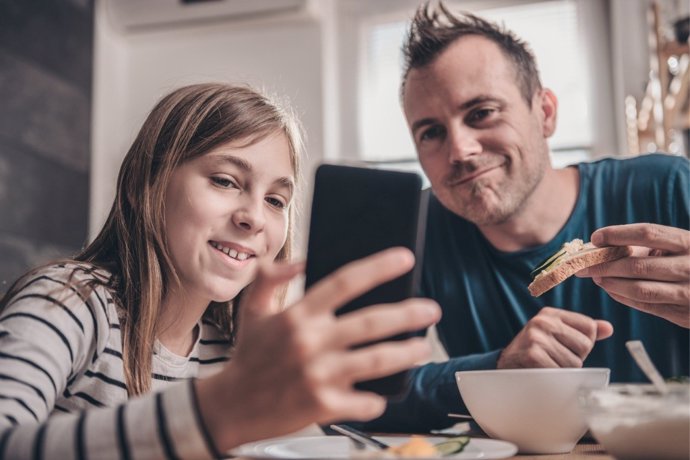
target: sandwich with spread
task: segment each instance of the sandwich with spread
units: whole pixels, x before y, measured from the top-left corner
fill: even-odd
[[[632,248],[628,246],[617,246],[597,247],[591,243],[585,243],[580,238],[565,243],[559,251],[545,261],[532,272],[533,279],[527,290],[536,298],[559,284],[580,270],[599,264],[616,260],[632,255]]]

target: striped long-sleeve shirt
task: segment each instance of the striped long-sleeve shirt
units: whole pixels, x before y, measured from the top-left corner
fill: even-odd
[[[218,455],[200,417],[192,379],[217,372],[229,355],[229,344],[213,324],[201,322],[197,341],[188,357],[177,356],[156,342],[153,358],[152,393],[129,399],[125,388],[118,306],[107,288],[99,284],[87,294],[67,284],[75,265],[49,267],[31,276],[0,314],[0,458],[24,459],[59,458],[208,458]],[[95,278],[92,270],[77,270],[72,278],[73,285]]]

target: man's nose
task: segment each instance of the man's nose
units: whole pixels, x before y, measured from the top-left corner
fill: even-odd
[[[467,160],[471,156],[479,154],[482,150],[482,146],[477,137],[475,130],[464,127],[457,127],[452,129],[448,137],[448,161],[451,163]]]

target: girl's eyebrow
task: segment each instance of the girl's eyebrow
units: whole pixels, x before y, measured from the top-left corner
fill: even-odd
[[[250,163],[243,159],[229,154],[219,154],[212,156],[213,162],[217,164],[226,163],[230,163],[236,166],[245,172],[250,173],[254,170]]]
[[[293,179],[289,177],[280,177],[274,181],[274,183],[281,187],[286,188],[287,188],[291,196],[293,192],[295,187]]]
[[[229,163],[239,168],[250,175],[253,171],[253,167],[250,163],[243,159],[229,154],[212,155],[213,162],[217,164],[225,163]],[[286,176],[280,177],[274,180],[273,183],[281,187],[287,188],[291,195],[295,188],[294,181],[291,177]]]

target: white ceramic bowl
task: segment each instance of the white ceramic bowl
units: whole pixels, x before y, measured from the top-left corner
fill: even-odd
[[[478,424],[489,436],[515,443],[521,453],[569,453],[588,428],[578,404],[578,397],[582,389],[605,388],[608,383],[610,370],[606,368],[550,368],[546,369],[516,369],[473,371],[462,371],[455,374],[461,396],[470,413]]]
[[[673,384],[669,386],[671,392],[662,396],[650,385],[616,384],[604,389],[584,391],[580,399],[590,430],[599,443],[610,453],[618,459],[671,460],[690,458],[690,384]]]

